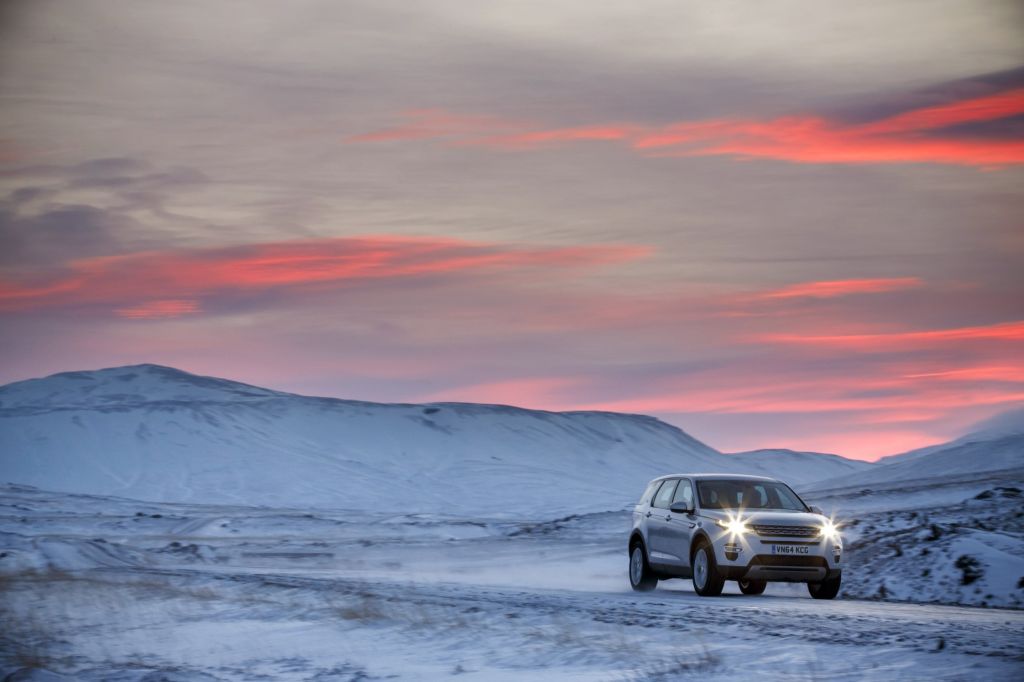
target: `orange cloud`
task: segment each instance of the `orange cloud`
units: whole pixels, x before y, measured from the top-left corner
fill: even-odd
[[[775,290],[758,294],[752,297],[758,299],[829,298],[858,294],[879,293],[920,287],[924,284],[920,279],[913,277],[904,278],[872,279],[858,279],[823,281],[807,282],[794,284]]]
[[[410,123],[349,138],[350,143],[433,138],[447,138],[452,144],[483,146],[506,150],[527,150],[549,145],[596,141],[619,142],[641,153],[657,156],[730,156],[742,158],[767,158],[797,163],[936,163],[996,167],[1024,163],[1024,140],[942,135],[940,130],[951,126],[997,120],[1024,113],[1024,88],[910,111],[866,124],[848,124],[812,115],[801,115],[765,120],[729,118],[678,122],[660,127],[627,123],[599,123],[571,127],[543,128],[527,122],[488,117],[461,116],[434,110],[407,113]]]
[[[445,238],[371,236],[270,243],[230,247],[169,251],[156,251],[71,261],[64,272],[47,280],[28,283],[0,281],[0,311],[22,310],[57,305],[111,305],[124,317],[141,319],[196,312],[203,296],[299,287],[327,287],[376,280],[537,267],[558,268],[611,264],[644,257],[652,251],[647,247],[628,245],[605,245],[554,247],[532,247],[484,243]]]

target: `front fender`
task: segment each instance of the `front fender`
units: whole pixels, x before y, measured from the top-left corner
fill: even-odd
[[[688,559],[691,566],[694,553],[699,543],[703,540],[707,542],[711,546],[713,552],[714,546],[713,542],[707,531],[702,528],[700,528],[693,533],[691,544],[689,550]]]

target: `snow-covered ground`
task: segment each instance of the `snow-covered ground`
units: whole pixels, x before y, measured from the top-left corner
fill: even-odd
[[[723,680],[752,674],[773,679],[1019,679],[1024,666],[1024,611],[855,600],[845,594],[833,603],[809,600],[802,585],[771,585],[764,597],[743,597],[730,585],[722,598],[697,598],[686,581],[668,581],[651,594],[633,594],[626,581],[624,540],[630,517],[619,511],[552,519],[515,520],[367,511],[284,509],[213,505],[161,504],[6,487],[0,491],[0,622],[0,674],[31,667],[76,680],[252,680],[481,679],[671,680],[692,676]],[[850,574],[858,572],[861,548],[854,542],[847,556]],[[1002,497],[989,496],[969,504],[991,510],[999,507]],[[868,511],[860,523],[880,520]]]
[[[804,497],[843,520],[844,539],[851,564],[844,575],[844,594],[850,597],[1019,608],[1024,607],[1024,468],[1008,471],[924,479],[913,482],[899,481],[870,488],[853,488],[806,492]]]
[[[997,420],[950,443],[868,464],[825,454],[772,450],[727,455],[652,417],[594,412],[553,413],[486,404],[387,405],[299,396],[150,365],[62,374],[0,388],[0,678],[64,680],[255,680],[480,679],[658,680],[755,676],[773,679],[1023,679],[1024,668],[1024,419],[1019,413]],[[844,588],[836,602],[810,600],[803,585],[772,584],[762,597],[742,597],[731,583],[721,598],[697,598],[684,580],[663,582],[655,593],[635,594],[627,586],[624,545],[632,506],[648,480],[663,473],[704,470],[782,477],[845,525]]]

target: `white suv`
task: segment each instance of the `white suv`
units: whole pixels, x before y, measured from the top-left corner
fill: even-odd
[[[725,580],[737,580],[743,594],[762,594],[768,581],[806,582],[812,598],[831,599],[837,595],[841,582],[842,539],[834,523],[817,509],[808,507],[784,482],[769,478],[721,474],[677,475],[663,476],[650,482],[633,512],[633,526],[629,539],[629,575],[632,588],[639,591],[653,590],[659,580],[671,578],[692,578],[694,589],[701,596],[720,595]]]

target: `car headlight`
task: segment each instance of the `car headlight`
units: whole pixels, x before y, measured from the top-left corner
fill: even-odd
[[[834,542],[838,541],[840,538],[839,527],[830,519],[826,519],[820,527],[820,533],[821,537]]]
[[[716,520],[717,525],[725,530],[732,535],[741,535],[749,532],[750,529],[747,526],[745,521],[738,517],[725,520]]]

